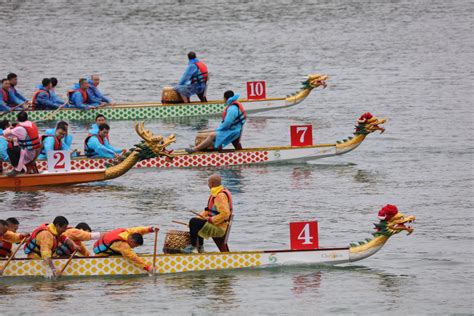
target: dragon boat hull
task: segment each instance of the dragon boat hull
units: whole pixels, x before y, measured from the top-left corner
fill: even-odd
[[[71,185],[90,182],[101,181],[105,180],[105,169],[100,169],[98,170],[77,170],[68,172],[56,173],[51,173],[45,172],[37,174],[24,174],[13,177],[4,176],[0,176],[0,188],[21,189],[21,188],[46,186],[63,185]]]
[[[183,104],[164,104],[159,102],[129,103],[118,104],[114,106],[108,106],[97,109],[85,110],[64,108],[51,117],[51,111],[39,111],[29,110],[27,111],[29,119],[33,121],[62,120],[76,120],[93,121],[98,113],[102,114],[106,116],[108,120],[129,120],[152,119],[178,117],[183,117],[221,115],[226,105],[222,99],[217,101],[201,102],[194,102]],[[325,86],[325,80],[329,77],[322,75],[309,75],[307,81],[303,82],[303,86],[302,90],[286,97],[260,99],[258,100],[240,100],[247,113],[253,113],[279,109],[293,106],[302,102],[311,92],[315,88],[321,85]],[[14,111],[3,116],[5,119],[16,120],[17,111]]]
[[[332,265],[350,262],[349,248],[332,248],[330,249],[323,249],[300,251],[283,250],[275,251],[259,251],[216,253],[188,254],[163,254],[157,255],[155,269],[158,274],[187,272],[194,271],[223,270],[245,268],[270,267],[289,265],[313,264],[318,265]],[[94,257],[74,258],[64,271],[63,276],[95,276],[118,275],[142,275],[147,273],[118,255],[114,257]],[[43,260],[29,259],[13,259],[8,267],[4,272],[3,277],[27,277],[44,276],[49,268]],[[52,259],[57,269],[61,269],[68,259]],[[153,255],[140,255],[149,264],[153,263]],[[1,266],[5,260],[0,260]]]

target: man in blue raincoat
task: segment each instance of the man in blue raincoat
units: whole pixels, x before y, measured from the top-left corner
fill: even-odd
[[[90,99],[91,103],[95,103],[99,104],[104,103],[114,106],[116,104],[109,98],[102,94],[102,93],[98,88],[98,87],[100,83],[100,79],[99,75],[95,74],[96,75],[92,75],[88,81],[89,83],[89,87],[87,91],[89,99]]]
[[[58,108],[60,106],[55,104],[50,92],[52,88],[52,84],[50,78],[45,78],[42,80],[42,84],[37,86],[37,90],[34,93],[32,99],[33,108],[36,110],[53,110]]]
[[[121,149],[113,147],[109,142],[108,138],[108,134],[110,129],[109,125],[105,124],[98,125],[98,130],[92,129],[90,130],[88,135],[85,140],[85,146],[84,148],[86,156],[90,158],[118,158],[122,154],[126,152],[126,149]]]
[[[187,148],[185,152],[192,153],[206,149],[212,146],[220,150],[229,144],[232,143],[236,149],[242,149],[240,141],[242,132],[246,119],[246,113],[241,103],[237,101],[240,95],[238,94],[234,95],[233,91],[229,90],[224,93],[224,98],[227,105],[222,114],[222,120],[219,126],[211,133],[208,136],[202,143],[197,146],[191,148]]]
[[[84,110],[93,109],[102,105],[104,105],[100,103],[96,103],[89,99],[87,91],[90,85],[87,79],[81,78],[78,84],[75,85],[72,90],[68,92],[69,103],[68,108],[76,108]]]
[[[195,52],[188,52],[188,65],[185,71],[181,77],[178,83],[174,88],[181,96],[186,103],[190,102],[190,96],[197,94],[199,98],[202,102],[207,102],[206,95],[205,95],[208,78],[208,71],[207,67],[203,62],[196,58]]]
[[[61,121],[57,123],[56,128],[51,129],[47,129],[42,137],[42,141],[43,147],[38,159],[47,159],[47,152],[54,150],[70,150],[72,144],[73,136],[68,133],[69,124],[65,121]],[[77,149],[72,152],[73,157],[77,156]]]

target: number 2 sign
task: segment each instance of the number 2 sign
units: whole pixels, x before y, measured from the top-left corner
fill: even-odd
[[[48,171],[51,172],[66,172],[71,170],[71,152],[69,151],[48,151],[47,153]]]
[[[318,225],[317,221],[311,221],[309,222],[294,222],[290,223],[290,242],[292,250],[319,249],[318,232]]]
[[[313,144],[312,129],[312,125],[294,125],[290,127],[291,146],[312,146]]]
[[[251,100],[254,99],[265,99],[266,97],[266,90],[265,81],[255,81],[253,82],[247,82],[247,99]]]

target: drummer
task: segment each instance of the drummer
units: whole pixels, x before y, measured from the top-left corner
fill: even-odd
[[[147,272],[152,273],[153,271],[153,267],[145,263],[145,261],[134,252],[133,248],[143,245],[143,235],[153,232],[157,232],[159,228],[150,226],[149,227],[141,226],[125,229],[127,228],[119,228],[108,232],[102,235],[100,239],[95,242],[93,250],[95,254],[103,256],[110,255],[121,255],[136,266],[147,271]]]
[[[206,149],[211,146],[220,150],[229,144],[232,143],[235,149],[242,149],[240,141],[243,128],[246,121],[246,113],[241,103],[237,101],[240,95],[229,90],[224,93],[224,96],[226,107],[222,115],[222,120],[220,124],[202,143],[197,146],[185,149],[188,154]]]
[[[214,238],[222,238],[226,233],[232,210],[232,196],[229,190],[224,187],[220,175],[214,174],[208,178],[208,185],[210,190],[210,194],[207,206],[203,212],[201,212],[199,217],[192,218],[189,222],[191,244],[182,250],[185,253],[200,253],[204,251],[203,244],[203,239]]]
[[[195,52],[188,52],[188,65],[185,71],[181,77],[177,86],[173,87],[181,96],[186,103],[190,103],[190,97],[196,93],[202,102],[207,102],[207,99],[205,95],[207,85],[208,77],[208,72],[206,64],[205,64],[197,58]]]

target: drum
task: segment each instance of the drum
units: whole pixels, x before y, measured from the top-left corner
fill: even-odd
[[[212,130],[205,130],[203,131],[199,131],[195,139],[195,146],[197,146],[201,144],[208,136],[210,133],[215,132]],[[215,149],[212,144],[205,150],[213,150]]]
[[[161,100],[163,104],[173,104],[184,103],[184,102],[180,94],[172,87],[166,86],[168,87],[164,87],[162,91],[162,100]]]
[[[190,233],[187,231],[183,231],[171,230],[166,233],[164,245],[163,250],[163,252],[169,254],[178,253],[182,253],[182,249],[189,245],[190,245]]]

